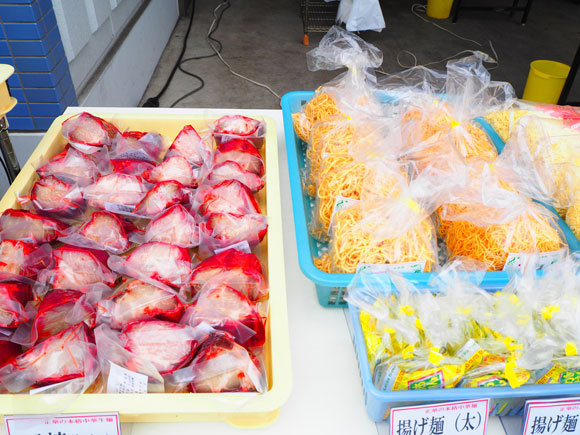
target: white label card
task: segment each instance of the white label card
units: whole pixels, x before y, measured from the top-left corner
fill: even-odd
[[[478,400],[453,402],[419,406],[413,406],[391,409],[390,428],[391,435],[466,435],[485,435],[489,409],[489,399],[480,399]]]
[[[523,435],[549,434],[580,434],[580,398],[574,398],[570,399],[540,400],[531,400],[526,402],[522,424],[522,431]]]
[[[77,435],[121,435],[121,430],[119,413],[115,412],[108,413],[80,414],[54,415],[40,415],[36,416],[30,415],[5,416],[4,419],[7,435],[68,435],[72,434]]]
[[[397,272],[402,273],[419,273],[424,272],[426,264],[425,260],[421,261],[409,262],[404,263],[388,264],[362,264],[362,263],[357,266],[357,272],[367,270],[374,273],[383,273],[388,270]]]
[[[328,234],[329,235],[331,234],[331,230],[333,226],[333,222],[335,214],[339,211],[345,210],[355,205],[359,200],[341,196],[336,196],[335,201],[330,221],[329,225]]]
[[[244,241],[233,244],[228,246],[224,248],[214,250],[215,254],[218,254],[227,250],[231,249],[235,249],[242,252],[249,254],[251,253],[251,250],[249,244],[245,239]]]
[[[107,384],[107,393],[118,394],[129,394],[136,393],[143,394],[147,393],[148,380],[148,376],[128,370],[109,361],[110,363],[110,369]]]
[[[509,253],[507,258],[503,270],[520,270],[529,258],[534,255],[539,255],[536,265],[538,269],[542,269],[561,260],[565,254],[565,249],[560,249],[560,250],[548,252],[544,252],[537,254],[513,253]]]

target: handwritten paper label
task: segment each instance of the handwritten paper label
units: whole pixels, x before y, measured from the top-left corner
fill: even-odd
[[[214,250],[215,254],[218,254],[227,250],[231,249],[235,249],[242,252],[249,254],[251,253],[251,250],[249,244],[245,239],[244,241],[233,244],[228,246],[224,248]]]
[[[328,234],[329,236],[333,226],[333,222],[335,215],[338,211],[340,211],[350,208],[360,201],[347,197],[339,196],[335,197],[335,201],[330,221],[329,225]]]
[[[485,434],[489,408],[489,399],[478,399],[480,400],[453,402],[420,406],[411,406],[392,409],[391,414],[391,435],[417,434],[432,435],[447,435],[460,434],[481,435]]]
[[[522,431],[523,435],[542,434],[580,434],[580,426],[579,422],[580,416],[580,398],[574,398],[572,399],[538,400],[531,400],[526,402],[522,424]]]
[[[147,392],[148,377],[142,374],[130,371],[111,362],[110,363],[110,370],[107,383],[107,393],[120,394],[127,394],[138,393],[142,394]]]
[[[520,270],[527,261],[534,255],[538,255],[536,266],[538,269],[542,269],[561,260],[565,254],[565,249],[554,251],[544,252],[537,254],[513,253],[509,253],[504,266],[502,270]]]
[[[7,435],[56,435],[60,433],[62,435],[69,434],[80,435],[121,435],[121,431],[119,413],[113,412],[108,413],[80,414],[71,414],[55,416],[43,415],[34,416],[30,415],[5,416],[4,419]]]

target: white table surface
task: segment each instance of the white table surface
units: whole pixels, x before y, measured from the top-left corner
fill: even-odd
[[[388,426],[383,423],[376,424],[369,419],[365,410],[363,393],[354,350],[346,319],[347,310],[324,308],[318,304],[314,284],[303,275],[299,268],[294,230],[287,162],[281,110],[201,109],[172,109],[177,114],[205,114],[210,115],[236,113],[269,116],[276,120],[278,128],[278,141],[284,235],[284,244],[293,381],[292,392],[288,401],[282,408],[278,420],[264,429],[242,430],[219,422],[165,423],[143,423],[123,424],[123,435],[239,434],[243,433],[280,434],[388,434]],[[489,419],[487,433],[491,435],[515,435],[518,431],[521,420],[517,418],[503,419],[504,423],[496,416]],[[152,111],[157,109],[115,108],[116,112]],[[98,108],[83,108],[83,110],[97,112]]]

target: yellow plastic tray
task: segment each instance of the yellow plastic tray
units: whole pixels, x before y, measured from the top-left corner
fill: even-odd
[[[266,187],[256,197],[263,211],[268,217],[269,230],[266,237],[255,251],[265,268],[270,283],[269,314],[266,326],[266,341],[264,352],[269,390],[265,393],[177,394],[109,394],[55,395],[0,394],[0,416],[19,414],[85,413],[118,411],[123,422],[225,421],[235,426],[248,427],[260,427],[271,423],[277,418],[280,408],[289,396],[291,389],[290,348],[289,343],[285,278],[276,123],[272,118],[263,117],[267,127],[265,146],[261,150],[266,166]],[[161,111],[153,113],[117,114],[110,108],[93,114],[113,122],[120,130],[156,131],[168,137],[169,144],[184,126],[190,124],[201,133],[216,117],[176,114]],[[61,133],[61,123],[72,114],[66,114],[56,119],[0,202],[0,213],[8,208],[19,208],[16,198],[19,192],[27,192],[38,178],[35,169],[46,162],[54,155],[61,152],[66,142]]]

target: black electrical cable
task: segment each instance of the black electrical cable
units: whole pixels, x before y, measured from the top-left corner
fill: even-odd
[[[6,174],[7,178],[9,182],[9,184],[11,184],[13,180],[10,179],[10,173],[8,170],[8,168],[5,161],[4,160],[3,156],[1,157],[0,158],[0,162]]]
[[[182,59],[185,53],[187,46],[187,42],[192,26],[194,16],[195,8],[195,0],[192,0],[191,9],[191,13],[188,26],[183,42],[182,49],[180,53],[179,57],[170,74],[163,87],[159,93],[155,96],[148,99],[143,105],[143,107],[159,107],[159,99],[165,92],[169,86],[172,79],[175,73],[179,67]]]
[[[205,85],[204,80],[199,76],[191,72],[184,69],[182,65],[186,62],[193,60],[197,60],[209,58],[217,56],[215,52],[213,54],[200,56],[196,56],[184,59],[179,64],[177,68],[185,74],[195,78],[200,81],[200,85],[196,88],[182,96],[171,104],[170,107],[175,107],[180,102],[201,90]],[[224,1],[225,7],[221,8],[218,16],[214,15],[214,22],[212,22],[213,28],[212,27],[206,37],[219,45],[218,52],[222,50],[223,46],[221,42],[212,36],[218,28],[224,13],[227,9],[231,7],[229,0]]]

